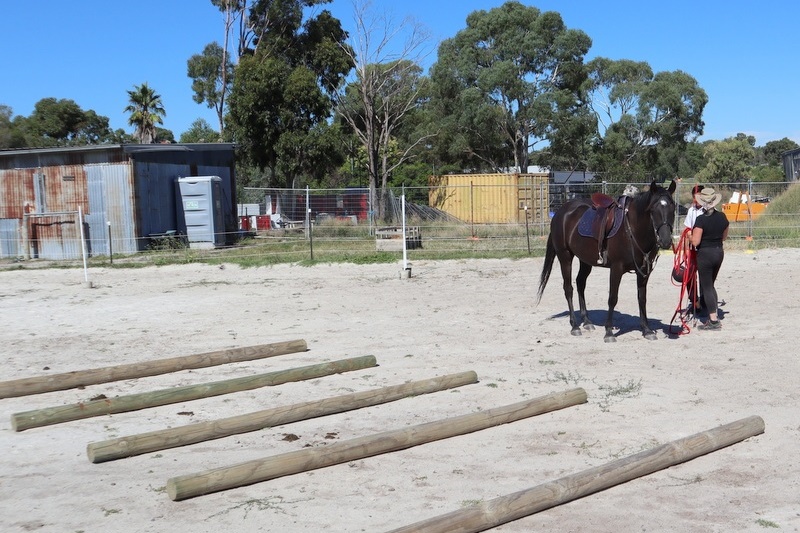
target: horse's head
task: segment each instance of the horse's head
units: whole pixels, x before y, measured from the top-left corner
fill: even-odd
[[[675,217],[675,210],[676,206],[673,198],[673,194],[676,188],[676,184],[673,180],[668,188],[661,187],[654,180],[650,186],[648,193],[648,210],[657,239],[658,245],[661,249],[668,249],[672,247],[672,235]]]

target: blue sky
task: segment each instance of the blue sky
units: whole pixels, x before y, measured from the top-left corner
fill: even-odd
[[[127,91],[145,81],[161,95],[167,112],[164,125],[178,137],[199,117],[216,127],[214,111],[192,101],[191,81],[186,74],[186,60],[210,42],[223,39],[222,17],[209,0],[30,0],[3,3],[4,28],[0,35],[3,65],[0,75],[0,104],[9,105],[17,115],[30,115],[37,100],[48,97],[72,99],[83,108],[109,117],[112,128],[132,131],[123,110],[127,103]],[[796,0],[766,0],[762,2],[731,0],[724,2],[673,0],[665,2],[610,0],[603,2],[572,0],[523,1],[527,5],[560,12],[568,28],[584,30],[594,41],[587,59],[598,56],[648,62],[655,71],[683,70],[696,78],[710,98],[704,113],[705,129],[703,139],[721,139],[742,132],[756,137],[757,146],[786,137],[800,143],[798,43],[800,32],[800,2]],[[373,10],[390,13],[399,22],[409,15],[426,27],[433,37],[432,46],[464,28],[467,15],[476,10],[488,10],[503,4],[502,0],[373,0]],[[353,28],[353,0],[335,0],[327,6],[348,30]]]

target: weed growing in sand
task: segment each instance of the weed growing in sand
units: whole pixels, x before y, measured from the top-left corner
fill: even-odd
[[[464,500],[460,503],[462,508],[470,507],[478,505],[483,502],[482,498],[477,500]]]
[[[693,477],[687,478],[683,478],[672,476],[670,477],[679,481],[679,483],[669,486],[683,486],[687,485],[700,483],[704,480],[702,476],[698,474]]]
[[[755,523],[762,527],[776,528],[780,528],[780,526],[776,523],[772,521],[763,519],[758,519]]]
[[[600,401],[599,406],[602,411],[607,412],[612,404],[619,402],[623,399],[637,397],[641,392],[642,385],[641,380],[635,381],[631,379],[627,383],[621,384],[618,382],[614,385],[600,385],[599,389],[604,395]]]
[[[545,380],[549,383],[557,383],[562,382],[568,385],[576,385],[584,379],[578,372],[573,374],[572,370],[565,373],[561,371],[556,371],[552,373],[548,372]]]
[[[104,516],[108,517],[108,516],[121,513],[121,509],[111,509],[101,508],[104,513]]]
[[[212,518],[229,513],[236,510],[243,509],[245,518],[252,510],[260,511],[271,510],[285,513],[285,510],[280,506],[285,503],[286,503],[282,497],[277,496],[258,499],[249,499],[241,503],[223,510],[208,517]]]

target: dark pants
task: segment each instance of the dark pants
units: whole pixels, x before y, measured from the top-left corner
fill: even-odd
[[[714,248],[699,248],[696,255],[699,284],[702,289],[703,302],[709,314],[717,312],[717,303],[718,301],[716,289],[714,285],[724,258],[724,251],[722,247],[716,247]]]

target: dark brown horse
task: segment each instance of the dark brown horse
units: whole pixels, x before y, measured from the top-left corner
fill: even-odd
[[[645,338],[654,340],[658,337],[649,326],[646,311],[647,284],[660,250],[672,248],[672,234],[675,215],[675,204],[672,196],[676,186],[674,180],[667,189],[653,182],[647,190],[627,199],[622,208],[621,219],[618,230],[606,239],[606,258],[600,266],[610,269],[608,311],[605,327],[605,342],[614,342],[612,316],[617,303],[621,277],[627,272],[635,272],[637,277],[638,300],[641,329]],[[580,264],[576,280],[582,325],[586,330],[594,330],[594,325],[589,321],[585,299],[586,281],[594,266],[598,266],[598,241],[596,237],[582,235],[586,231],[579,231],[579,223],[585,212],[594,208],[590,199],[575,199],[567,202],[557,211],[552,220],[537,298],[539,303],[549,278],[555,258],[559,260],[562,272],[564,293],[568,304],[572,335],[581,335],[580,324],[576,318],[573,303],[572,268],[573,258],[578,257]]]

